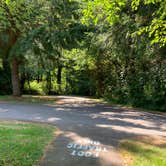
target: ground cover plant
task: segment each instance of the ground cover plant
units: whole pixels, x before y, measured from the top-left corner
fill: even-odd
[[[121,152],[125,160],[126,165],[129,166],[165,166],[166,164],[166,140],[164,140],[157,138],[144,137],[140,137],[140,138],[131,139],[127,140],[123,140],[120,144],[120,146]]]
[[[17,122],[0,122],[0,166],[25,166],[36,165],[43,155],[46,147],[49,143],[55,136],[55,127],[49,126],[50,125],[36,124]]]

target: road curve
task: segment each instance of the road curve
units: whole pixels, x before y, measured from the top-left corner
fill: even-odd
[[[61,131],[55,142],[54,141],[44,158],[40,163],[41,166],[110,166],[120,166],[124,165],[123,159],[117,151],[117,147],[120,140],[138,136],[152,136],[166,138],[166,115],[155,115],[151,113],[148,113],[114,107],[104,104],[98,104],[95,100],[83,97],[63,96],[57,96],[58,101],[56,105],[46,104],[36,105],[38,104],[22,104],[0,103],[0,119],[15,120],[21,120],[41,122],[46,122],[57,126]]]

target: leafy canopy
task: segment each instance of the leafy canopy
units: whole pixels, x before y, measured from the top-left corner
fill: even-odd
[[[139,31],[137,31],[137,34],[141,35],[143,33],[148,33],[149,36],[151,40],[151,44],[159,44],[161,47],[166,45],[166,0],[134,0],[130,1],[124,0],[93,0],[95,1],[91,1],[87,2],[87,5],[83,12],[84,15],[83,20],[84,23],[89,25],[92,24],[99,25],[108,23],[111,25],[113,25],[119,21],[121,21],[121,15],[122,15],[124,11],[123,10],[125,6],[129,5],[128,10],[132,9],[133,15],[133,16],[140,15],[144,15],[144,19],[146,18],[147,22],[139,27]],[[145,14],[148,9],[150,11],[149,12],[147,16],[145,16]]]

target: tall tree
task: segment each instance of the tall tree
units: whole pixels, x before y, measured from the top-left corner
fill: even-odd
[[[50,56],[55,59],[54,60],[56,65],[55,66],[57,69],[57,75],[56,73],[57,79],[57,83],[59,87],[59,92],[61,91],[62,75],[63,67],[64,69],[63,54],[64,50],[71,50],[72,48],[79,47],[80,41],[84,38],[84,34],[87,30],[86,26],[81,23],[80,18],[80,5],[79,1],[75,0],[61,0],[63,1],[55,0],[50,0],[51,3],[49,7],[49,11],[47,19],[48,21],[47,25],[45,26],[44,33],[47,35],[44,35],[44,39],[43,40],[43,35],[39,34],[40,41],[47,52],[48,56]]]
[[[1,20],[0,25],[0,32],[6,35],[7,37],[7,43],[6,45],[7,51],[3,53],[5,57],[10,56],[11,68],[12,79],[13,93],[14,96],[20,96],[21,94],[20,88],[19,71],[19,67],[24,55],[23,56],[24,52],[20,52],[19,50],[20,44],[22,39],[26,37],[26,34],[30,31],[37,26],[39,26],[44,23],[43,14],[42,16],[43,10],[43,5],[45,4],[43,0],[39,2],[40,1],[33,1],[35,0],[30,1],[26,0],[12,0],[14,1],[8,0],[2,0],[0,3],[0,16]],[[3,43],[2,39],[0,43]]]
[[[164,105],[165,88],[164,84],[165,58],[165,18],[165,1],[144,0],[140,1],[117,0],[113,1],[105,0],[96,0],[92,1],[88,1],[86,9],[83,11],[84,15],[82,21],[89,26],[93,25],[97,28],[94,34],[93,32],[90,50],[93,51],[91,55],[95,56],[95,61],[101,62],[96,64],[96,70],[99,63],[100,64],[99,71],[96,71],[100,76],[105,75],[101,78],[96,76],[96,82],[102,82],[104,89],[102,92],[102,96],[108,96],[109,98],[119,102],[126,102],[135,105],[140,105],[147,104],[155,106],[160,105]],[[100,89],[98,85],[98,92]],[[151,79],[156,78],[158,79]]]
[[[90,1],[87,3],[87,7],[84,11],[84,17],[83,19],[84,23],[89,24],[93,24],[92,23],[96,25],[101,23],[101,21],[105,24],[106,22],[110,24],[111,25],[115,24],[120,18],[122,13],[121,12],[123,8],[125,8],[127,4],[129,11],[131,7],[133,11],[133,15],[138,14],[139,18],[136,19],[138,19],[145,23],[139,28],[138,34],[142,34],[143,32],[148,33],[148,34],[151,39],[151,43],[154,44],[160,44],[161,47],[166,45],[166,40],[165,34],[166,30],[166,26],[165,28],[166,20],[165,22],[166,14],[166,0],[134,0],[130,1],[126,0],[112,0],[110,3],[110,0],[93,0],[95,1]],[[144,13],[148,13],[147,15]]]

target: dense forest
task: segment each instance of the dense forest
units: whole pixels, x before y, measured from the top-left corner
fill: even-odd
[[[141,107],[159,110],[166,110],[166,4],[166,0],[95,0],[91,1],[85,0],[0,0],[0,95],[10,95],[19,96],[22,94],[35,94],[46,95],[69,94],[92,96],[101,97],[111,101],[114,103],[127,104],[137,107]]]

